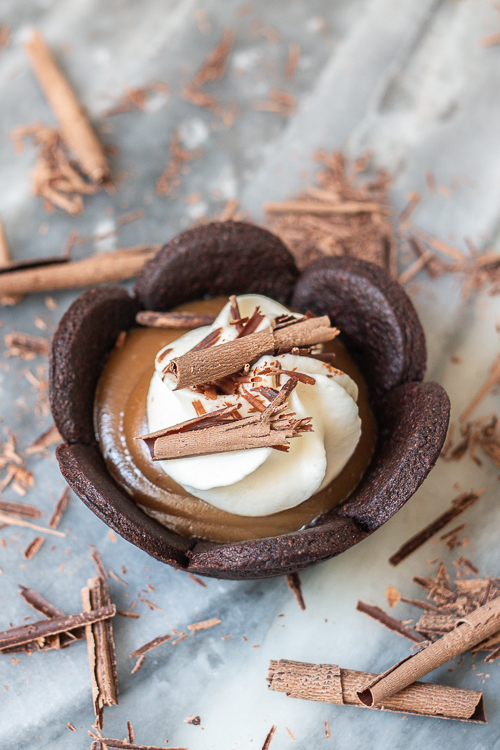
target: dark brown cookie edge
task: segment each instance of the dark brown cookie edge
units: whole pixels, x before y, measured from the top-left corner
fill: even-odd
[[[268,539],[213,546],[200,542],[188,554],[190,561],[189,570],[203,575],[233,578],[263,578],[281,575],[310,566],[334,557],[365,538],[392,517],[412,496],[425,479],[438,457],[446,436],[449,414],[449,400],[444,390],[436,383],[408,383],[397,387],[380,401],[377,409],[380,433],[378,444],[371,464],[352,496],[344,505],[325,514],[312,528]],[[352,523],[344,524],[341,520],[349,519]]]
[[[292,255],[279,238],[263,228],[248,223],[228,221],[210,223],[181,233],[168,242],[156,256],[147,263],[137,280],[134,293],[146,309],[160,311],[169,309],[189,300],[201,299],[207,295],[212,297],[232,294],[255,293],[263,294],[283,303],[288,302],[299,273]]]
[[[296,285],[291,302],[300,309],[308,309],[317,314],[328,314],[333,322],[341,331],[341,338],[359,363],[371,393],[379,395],[404,382],[419,381],[424,377],[426,365],[426,349],[424,333],[413,304],[401,286],[389,278],[383,270],[374,265],[358,259],[345,257],[328,257],[314,261],[306,267]]]
[[[78,297],[63,316],[55,333],[52,343],[49,370],[49,393],[51,409],[56,426],[66,441],[90,444],[95,441],[93,414],[95,390],[109,353],[115,343],[120,332],[128,330],[134,323],[136,313],[140,308],[138,301],[131,298],[127,291],[119,287],[106,286],[87,291]]]
[[[96,515],[118,534],[160,561],[185,569],[190,562],[184,553],[195,543],[172,532],[144,513],[136,504],[112,479],[96,445],[70,444],[65,443],[58,446],[56,454],[62,474],[71,488]]]

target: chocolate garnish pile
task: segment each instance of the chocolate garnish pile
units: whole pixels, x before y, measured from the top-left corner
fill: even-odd
[[[316,317],[310,314],[298,319],[291,315],[277,316],[274,326],[255,333],[263,317],[257,306],[251,317],[242,318],[234,294],[230,299],[233,324],[237,331],[237,339],[215,346],[222,329],[213,330],[198,344],[185,355],[172,359],[163,371],[163,378],[172,374],[177,380],[176,390],[189,387],[199,389],[206,395],[217,396],[217,391],[228,394],[237,394],[249,402],[258,414],[242,417],[239,411],[241,402],[204,414],[203,405],[197,400],[193,404],[198,416],[180,424],[138,437],[146,442],[154,461],[198,456],[265,447],[288,451],[288,440],[312,429],[311,418],[294,419],[295,413],[283,413],[288,405],[286,400],[299,382],[314,385],[315,379],[303,373],[281,369],[278,362],[255,372],[254,378],[248,377],[250,364],[265,354],[275,354],[280,351],[305,352],[311,354],[310,346],[332,340],[340,333],[336,328],[332,328],[328,316]],[[252,388],[269,402],[267,406],[257,397],[242,387],[244,383],[260,382],[261,376],[273,374],[278,385],[281,376],[288,376],[286,384],[278,389],[260,386]]]

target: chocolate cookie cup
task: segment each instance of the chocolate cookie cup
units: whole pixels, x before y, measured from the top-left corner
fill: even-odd
[[[118,287],[104,287],[84,292],[63,316],[53,340],[50,370],[50,401],[55,422],[65,441],[57,450],[57,458],[66,481],[92,511],[118,534],[163,562],[200,575],[233,579],[253,579],[271,577],[294,572],[335,556],[368,536],[398,511],[422,483],[439,456],[446,434],[449,417],[449,399],[438,383],[422,383],[426,362],[425,338],[416,313],[404,290],[373,264],[350,258],[323,258],[308,265],[301,274],[283,243],[268,231],[252,225],[230,221],[210,224],[184,232],[169,242],[143,270],[132,294]],[[329,315],[333,324],[341,329],[341,340],[359,365],[369,389],[371,406],[377,422],[378,438],[372,460],[361,481],[345,503],[332,509],[308,528],[274,537],[234,543],[208,542],[175,534],[144,513],[110,475],[96,441],[93,422],[94,393],[107,357],[121,332],[135,326],[135,314],[142,309],[164,311],[197,298],[258,292],[300,310]]]

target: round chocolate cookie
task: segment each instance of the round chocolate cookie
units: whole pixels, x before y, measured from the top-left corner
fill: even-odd
[[[224,295],[259,293],[283,303],[288,302],[299,273],[292,256],[279,238],[263,228],[242,222],[227,221],[212,223],[186,231],[169,241],[153,259],[147,263],[135,286],[134,293],[145,309],[159,311],[167,310],[189,300],[201,299],[207,295],[213,297]]]
[[[224,222],[209,224],[183,233],[169,242],[147,265],[137,281],[134,297],[113,286],[84,293],[68,310],[54,336],[50,374],[51,404],[56,425],[66,442],[56,450],[61,470],[69,484],[95,514],[123,537],[161,561],[202,575],[236,579],[264,578],[290,573],[335,556],[367,536],[388,520],[414,494],[437,460],[446,435],[450,405],[445,391],[437,383],[422,383],[426,361],[425,338],[416,313],[404,290],[375,265],[348,258],[325,258],[311,263],[300,276],[290,253],[279,239],[266,230],[244,223]],[[270,538],[223,544],[190,539],[173,533],[141,511],[129,495],[110,476],[95,439],[92,416],[96,384],[119,333],[133,326],[136,312],[143,308],[162,311],[206,295],[228,295],[255,292],[318,314],[329,314],[333,324],[341,329],[344,344],[356,358],[370,388],[371,404],[377,421],[378,439],[371,463],[348,501],[323,515],[310,528]]]

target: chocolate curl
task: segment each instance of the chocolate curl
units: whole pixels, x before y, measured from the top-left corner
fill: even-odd
[[[290,419],[262,420],[259,415],[248,417],[225,424],[216,424],[202,429],[155,438],[152,450],[152,460],[163,460],[187,457],[192,457],[227,452],[265,447],[288,446],[288,439],[298,435],[300,430],[299,420]]]
[[[274,340],[271,328],[204,350],[190,352],[171,361],[164,372],[172,372],[177,381],[176,390],[213,381],[239,371],[249,362],[274,351]]]
[[[11,296],[51,291],[62,289],[76,289],[99,284],[120,282],[136,276],[150,259],[154,257],[159,247],[154,245],[141,245],[133,248],[125,248],[107,253],[95,254],[81,260],[54,265],[15,271],[10,271],[0,274],[0,295]]]
[[[115,647],[111,622],[108,618],[106,621],[86,625],[85,630],[91,675],[93,705],[99,728],[102,728],[102,718],[103,706],[118,705],[118,689]],[[106,609],[112,608],[115,612],[115,605],[110,605],[109,586],[100,578],[88,579],[88,585],[81,591],[83,609],[85,613],[95,606],[102,606]]]
[[[288,439],[298,436],[301,432],[311,431],[310,418],[293,419],[294,414],[282,414],[287,405],[285,401],[299,381],[291,376],[271,403],[261,413],[240,419],[232,418],[242,404],[231,405],[196,417],[183,423],[138,438],[146,442],[153,460],[166,460],[265,447],[271,447],[283,450],[288,450]]]
[[[141,325],[148,327],[171,329],[183,329],[196,328],[211,325],[215,319],[214,315],[203,314],[184,312],[165,312],[141,311],[136,314],[136,322]]]
[[[109,175],[110,169],[102,147],[71,87],[59,68],[52,54],[40,33],[36,30],[25,46],[30,59],[34,72],[45,95],[59,122],[61,133],[65,142],[75,154],[82,169],[94,183],[103,182]]]
[[[287,660],[270,661],[268,677],[269,689],[286,693],[290,697],[321,702],[424,716],[459,720],[486,724],[482,692],[473,691],[426,683],[416,682],[385,701],[383,705],[368,706],[358,701],[358,691],[363,684],[373,676],[369,673],[344,669],[336,665],[324,664],[312,664]]]
[[[239,371],[247,364],[266,354],[273,353],[281,347],[298,347],[327,342],[335,338],[340,331],[331,327],[328,315],[317,318],[298,319],[282,328],[269,328],[262,331],[253,333],[202,351],[191,351],[180,357],[172,359],[164,371],[164,376],[170,373],[174,375],[177,381],[176,390],[214,381]]]
[[[65,613],[59,608],[49,602],[37,592],[22,585],[21,584],[19,594],[24,600],[24,601],[36,611],[42,614],[48,619],[59,617],[64,617]],[[85,629],[81,627],[68,632],[61,633],[56,636],[51,636],[54,640],[58,638],[56,648],[64,648],[68,646],[72,643],[85,637]],[[34,649],[34,644],[28,644],[28,649],[31,645]],[[47,640],[44,646],[47,646]]]
[[[422,677],[459,655],[463,653],[500,630],[500,596],[468,615],[459,619],[455,628],[450,632],[434,643],[415,654],[411,655],[382,674],[377,676],[373,681],[360,688],[357,693],[360,701],[368,707],[380,704],[385,704],[387,700]]]
[[[114,605],[110,605],[78,614],[61,616],[9,629],[0,633],[0,650],[13,646],[17,646],[60,633],[72,630],[76,628],[113,617],[116,613],[116,609]]]

